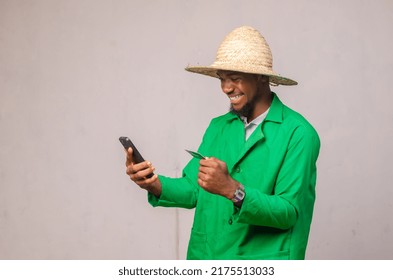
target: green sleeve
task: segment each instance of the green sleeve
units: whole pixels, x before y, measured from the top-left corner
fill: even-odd
[[[318,136],[313,128],[305,127],[298,127],[294,132],[290,141],[282,164],[277,176],[273,194],[269,195],[261,192],[256,188],[248,188],[245,185],[246,196],[241,207],[240,211],[235,211],[235,217],[239,222],[244,223],[272,227],[282,229],[289,229],[296,223],[300,214],[302,219],[311,219],[315,197],[316,169],[316,161],[318,156],[320,144]]]
[[[193,184],[187,176],[180,178],[171,178],[160,175],[159,176],[162,186],[162,192],[159,198],[148,192],[148,199],[149,203],[153,206],[176,207],[186,208],[190,209],[195,207],[197,199],[198,192],[198,188]]]
[[[194,208],[196,205],[200,187],[197,183],[197,179],[199,168],[199,159],[192,158],[183,170],[181,178],[171,178],[160,175],[159,176],[162,186],[162,192],[159,198],[156,197],[150,193],[148,193],[148,201],[153,207],[160,206],[169,207]],[[215,132],[214,126],[215,120],[213,119],[210,124],[205,133],[201,144],[198,151],[202,152],[210,145],[213,140]]]

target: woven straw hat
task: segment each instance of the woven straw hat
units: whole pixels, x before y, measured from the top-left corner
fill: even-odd
[[[185,69],[188,71],[218,78],[217,71],[220,70],[224,70],[255,74],[259,74],[269,76],[269,82],[273,85],[297,85],[297,82],[288,78],[283,77],[273,71],[272,66],[272,62],[273,62],[271,50],[263,36],[254,28],[248,26],[244,26],[235,29],[227,35],[217,51],[216,59],[212,65],[203,67],[204,66],[190,66]]]

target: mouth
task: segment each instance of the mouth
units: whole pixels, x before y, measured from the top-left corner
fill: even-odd
[[[243,93],[239,93],[241,94],[236,94],[228,95],[228,99],[229,98],[231,103],[234,104],[239,102],[244,95]]]

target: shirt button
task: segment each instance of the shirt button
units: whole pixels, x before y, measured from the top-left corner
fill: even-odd
[[[233,222],[234,221],[230,218],[228,222],[229,225],[232,225]]]
[[[235,169],[236,173],[240,173],[241,171],[240,167],[238,167],[240,166],[236,167],[236,171]]]

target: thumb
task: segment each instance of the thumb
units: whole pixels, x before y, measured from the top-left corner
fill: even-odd
[[[133,162],[133,151],[131,147],[125,152],[127,153],[127,157],[126,164],[127,166],[132,164]]]

